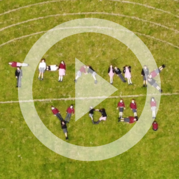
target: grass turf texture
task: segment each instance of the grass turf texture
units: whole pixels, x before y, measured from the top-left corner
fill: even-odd
[[[178,112],[179,96],[162,96],[160,108],[157,116],[157,120],[159,124],[159,131],[155,132],[151,129],[138,144],[128,151],[117,157],[103,161],[95,162],[84,162],[68,159],[54,153],[41,144],[33,135],[27,126],[21,114],[20,109],[18,104],[0,104],[1,113],[0,128],[1,133],[0,172],[0,178],[28,178],[32,179],[41,178],[103,178],[107,179],[120,178],[129,179],[133,178],[160,179],[175,179],[179,178],[179,174],[178,170],[179,164],[178,145],[179,141],[178,134]],[[37,81],[38,70],[34,77],[33,94],[35,99],[69,97],[74,97],[74,85],[73,81],[75,68],[73,59],[77,58],[86,64],[93,64],[94,69],[104,78],[109,81],[109,78],[106,72],[109,64],[118,65],[120,68],[127,64],[132,65],[132,80],[135,86],[129,86],[121,82],[119,78],[114,78],[114,86],[120,90],[112,95],[118,95],[122,92],[123,95],[135,94],[146,94],[145,89],[141,88],[142,84],[141,67],[134,54],[122,44],[116,40],[104,35],[86,33],[69,37],[58,43],[49,50],[44,56],[47,60],[47,64],[57,64],[63,59],[67,64],[67,74],[64,80],[63,84],[57,82],[58,78],[58,73],[50,72],[45,73],[44,81]],[[127,4],[118,2],[102,1],[63,1],[34,6],[0,16],[0,29],[16,23],[39,17],[58,14],[84,12],[105,12],[121,14],[129,16],[133,16],[165,25],[171,28],[179,29],[178,18],[155,10],[132,4]],[[114,16],[101,14],[102,15],[72,15],[49,17],[25,23],[0,31],[0,44],[4,43],[12,39],[37,32],[48,30],[63,22],[74,19],[88,17],[93,17],[107,19],[120,24],[132,31],[148,35],[179,45],[178,38],[178,34],[168,29],[149,23],[127,17]],[[95,146],[112,142],[126,133],[134,124],[117,123],[118,112],[116,109],[117,99],[107,99],[97,107],[105,107],[109,116],[106,122],[103,122],[96,126],[92,125],[90,120],[87,115],[75,123],[73,116],[68,128],[70,140],[67,142],[79,145],[90,146]],[[1,63],[0,70],[0,84],[1,88],[0,93],[0,101],[18,100],[16,87],[15,86],[14,69],[8,66],[8,62],[13,60],[22,62],[30,49],[43,33],[42,34],[33,36],[12,42],[0,47],[0,59]],[[178,83],[178,75],[179,67],[178,62],[179,50],[167,44],[143,36],[139,36],[147,46],[152,53],[158,65],[165,63],[167,67],[161,74],[162,88],[164,92],[179,92]],[[57,102],[47,103],[36,102],[35,105],[40,116],[43,122],[54,134],[63,139],[65,139],[57,118],[53,116],[50,110],[51,104],[57,106],[64,117],[67,106],[73,101],[64,102],[61,101]],[[146,4],[171,12],[176,15],[179,15],[178,8],[178,3],[174,1],[169,2],[157,1],[152,0]],[[9,0],[0,2],[0,13],[16,8],[43,1],[19,1]],[[142,111],[143,105],[145,98],[141,97],[136,99],[139,105],[138,114]],[[129,108],[125,110],[125,116],[132,114]],[[129,106],[129,99],[125,98],[126,105]],[[95,120],[99,117],[99,113],[96,112]],[[139,3],[146,3],[143,1],[135,1]]]

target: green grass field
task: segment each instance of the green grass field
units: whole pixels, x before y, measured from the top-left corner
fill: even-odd
[[[82,1],[76,0],[66,1],[14,0],[0,1],[0,87],[0,112],[1,116],[0,121],[0,142],[1,146],[0,159],[0,179],[105,179],[179,179],[179,139],[178,135],[179,123],[178,119],[179,103],[179,87],[178,83],[179,67],[179,2],[172,0],[168,1],[156,0],[147,1],[141,0],[120,1],[94,0]],[[158,113],[156,119],[159,125],[159,129],[156,133],[151,128],[139,143],[126,152],[113,158],[101,161],[89,162],[72,160],[55,153],[43,145],[33,134],[30,130],[23,117],[18,103],[1,103],[8,101],[18,101],[18,92],[16,88],[16,80],[14,76],[15,68],[11,68],[8,64],[9,61],[16,61],[23,62],[27,54],[35,42],[47,31],[64,22],[80,18],[91,18],[89,17],[105,19],[115,22],[127,28],[135,33],[144,42],[151,52],[158,66],[165,63],[167,68],[163,70],[160,76],[161,80],[161,84],[164,94],[162,95]],[[58,82],[58,72],[45,72],[43,81],[38,81],[38,68],[35,72],[33,84],[33,95],[34,99],[68,98],[75,97],[75,86],[73,80],[75,76],[75,57],[85,64],[92,64],[93,67],[100,76],[109,81],[109,77],[107,71],[108,66],[112,64],[121,68],[127,64],[132,65],[132,80],[135,85],[129,86],[121,82],[119,78],[114,77],[114,86],[119,89],[113,96],[142,95],[146,95],[146,89],[142,87],[141,66],[136,56],[126,46],[115,39],[101,34],[91,33],[83,33],[66,38],[54,45],[43,57],[47,59],[47,64],[59,64],[61,60],[65,60],[67,67],[67,73],[62,84]],[[106,144],[114,141],[126,134],[135,124],[117,123],[118,111],[115,109],[119,99],[106,99],[95,108],[106,108],[108,115],[108,120],[97,125],[93,125],[87,114],[75,123],[74,115],[68,125],[69,137],[68,143],[84,146],[97,146]],[[64,140],[64,135],[58,119],[51,114],[50,105],[56,106],[65,118],[66,108],[75,101],[67,101],[35,102],[35,106],[42,121],[50,131],[58,137]],[[143,109],[145,100],[145,96],[140,96],[135,98],[138,105],[138,114],[140,115]],[[124,97],[125,105],[129,106],[132,97]],[[125,116],[132,115],[131,109],[127,108],[124,113]],[[95,117],[96,121],[100,115],[96,112]]]

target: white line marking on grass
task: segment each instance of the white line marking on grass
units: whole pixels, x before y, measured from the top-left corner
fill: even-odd
[[[131,4],[145,7],[151,9],[159,11],[163,13],[166,13],[174,16],[178,18],[179,18],[179,16],[174,14],[169,11],[166,11],[162,9],[156,8],[155,7],[144,4],[134,2],[130,1],[115,0],[114,0],[111,0],[111,1],[123,3]]]
[[[0,16],[13,12],[23,9],[31,7],[45,4],[59,2],[64,2],[62,1],[66,2],[64,1],[69,2],[71,2],[72,1],[72,2],[76,0],[52,0],[53,1],[48,1],[44,2],[36,3],[24,6],[14,9],[10,10],[0,14]]]
[[[157,23],[150,21],[138,18],[138,17],[133,16],[129,16],[121,14],[112,13],[102,12],[81,12],[77,13],[71,13],[57,14],[45,16],[31,19],[24,21],[14,24],[1,28],[0,31],[3,31],[12,27],[16,27],[15,26],[24,24],[30,22],[34,21],[48,18],[53,17],[63,16],[80,15],[109,15],[121,17],[124,17],[140,21],[152,24],[157,26],[162,27],[169,30],[179,33],[179,31],[173,28],[168,27],[159,23]]]
[[[0,101],[0,104],[4,104],[19,103],[24,103],[39,102],[44,102],[59,101],[67,101],[72,100],[72,101],[76,100],[80,100],[95,99],[105,99],[105,98],[109,99],[124,98],[142,97],[143,97],[147,96],[144,94],[140,94],[138,95],[128,95],[112,96],[108,97],[104,96],[92,97],[82,97],[74,98],[76,97],[72,98],[58,98],[44,99],[40,99],[28,100],[12,101]],[[170,96],[179,95],[179,93],[163,93],[160,95],[165,96]],[[161,94],[148,94],[148,96],[156,96]]]
[[[72,1],[72,2],[76,0],[51,0],[53,1],[48,1],[37,3],[32,4],[25,6],[10,10],[0,14],[0,16],[13,12],[23,9],[31,7],[45,4],[59,2],[64,2],[62,1],[66,2],[64,1],[68,2]],[[155,7],[144,4],[133,2],[129,1],[115,0],[111,0],[111,1],[123,3],[132,4],[145,7],[151,9],[159,11],[163,13],[166,13],[174,16],[178,18],[179,18],[179,16],[174,14],[169,11],[161,10],[163,9],[155,8]]]
[[[8,44],[12,42],[16,42],[14,41],[29,37],[40,34],[47,32],[48,31],[42,31],[34,33],[27,35],[23,36],[13,39],[2,44],[0,44],[0,48],[1,47]],[[167,41],[162,40],[149,35],[144,34],[137,32],[133,32],[139,35],[143,36],[147,38],[150,38],[155,40],[169,45],[178,49],[179,49],[179,46],[177,46]]]

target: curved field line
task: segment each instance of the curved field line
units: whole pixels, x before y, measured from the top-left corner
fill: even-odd
[[[77,100],[81,100],[94,99],[106,99],[106,98],[110,99],[125,98],[141,97],[145,97],[146,95],[144,94],[141,94],[137,95],[127,95],[121,96],[123,95],[117,96],[112,96],[108,97],[106,96],[90,97],[82,97],[74,98],[76,97],[70,98],[59,98],[43,99],[38,99],[28,100],[12,101],[0,101],[0,104],[16,103],[24,103],[39,102],[44,102],[59,101]],[[158,96],[156,95],[168,96],[179,95],[179,93],[163,93],[161,94],[147,94],[148,97],[149,96]]]
[[[18,40],[29,37],[40,34],[47,32],[48,31],[41,31],[39,32],[34,33],[27,35],[23,36],[13,39],[2,44],[0,44],[0,48],[1,47],[17,40]],[[149,35],[144,34],[137,32],[132,32],[134,33],[145,37],[150,38],[163,43],[167,44],[176,48],[179,49],[179,46],[177,46],[169,42],[159,39]],[[79,26],[77,27],[68,27],[71,28],[84,28]],[[95,28],[92,26],[88,26],[90,27],[84,27],[87,28]],[[101,27],[95,27],[98,28],[103,28]],[[62,29],[66,29],[68,28],[64,28]]]
[[[167,27],[167,26],[157,23],[150,21],[146,21],[148,20],[141,19],[137,17],[124,15],[122,14],[109,13],[103,12],[83,12],[81,13],[71,13],[57,14],[45,16],[31,19],[14,24],[10,25],[0,29],[0,31],[2,31],[15,26],[23,24],[34,21],[42,19],[44,19],[52,17],[64,16],[68,16],[73,15],[71,16],[78,15],[110,15],[114,16],[123,17],[129,18],[140,21],[149,23],[157,26],[162,27],[166,29],[171,30],[175,32],[179,33],[179,31],[175,29]]]
[[[136,5],[145,7],[151,9],[159,11],[163,13],[166,13],[174,16],[178,18],[179,18],[179,16],[174,14],[169,11],[161,10],[163,9],[155,8],[155,7],[144,4],[134,2],[130,1],[116,0],[109,0],[111,1],[124,3]],[[26,8],[28,8],[34,6],[46,4],[51,3],[66,1],[70,1],[68,0],[51,0],[53,1],[48,1],[44,2],[36,3],[28,5],[14,9],[10,10],[0,14],[0,16],[13,12]],[[71,1],[73,0],[69,0]]]
[[[35,6],[46,4],[51,3],[60,2],[67,1],[65,2],[72,1],[76,1],[74,0],[51,0],[53,1],[48,1],[44,2],[36,3],[24,6],[14,9],[10,10],[0,14],[0,16],[13,12],[23,9]]]
[[[174,16],[178,18],[179,18],[179,16],[174,14],[169,11],[161,10],[163,9],[155,8],[155,7],[144,4],[134,2],[130,1],[116,0],[109,0],[111,1],[123,3],[131,4],[145,7],[151,9],[159,11],[163,13],[166,13]]]

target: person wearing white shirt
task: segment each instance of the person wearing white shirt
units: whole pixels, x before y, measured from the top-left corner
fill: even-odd
[[[51,65],[47,66],[47,69],[45,70],[50,71],[57,71],[58,69],[58,65]]]
[[[43,75],[46,69],[46,63],[44,58],[43,58],[40,63],[39,66],[39,74],[38,79],[41,80],[39,79],[43,80]]]

